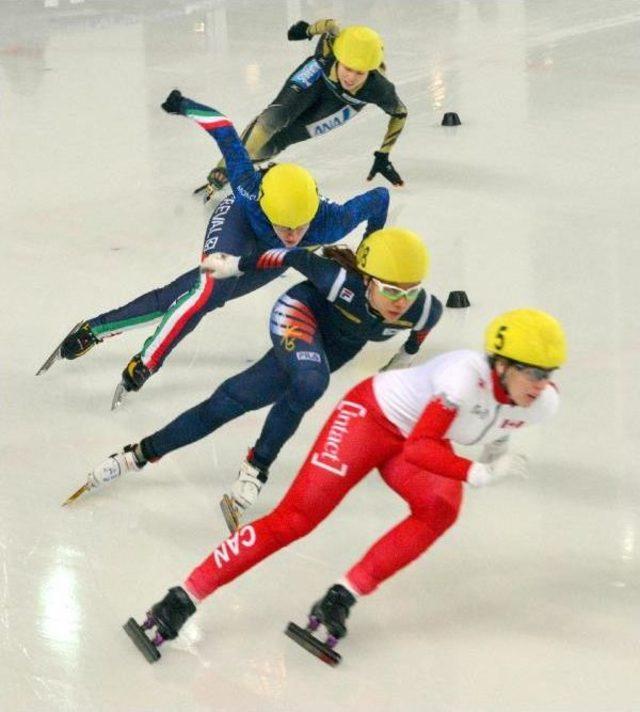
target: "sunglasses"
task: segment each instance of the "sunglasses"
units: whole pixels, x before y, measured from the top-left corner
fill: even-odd
[[[397,301],[404,298],[411,302],[415,301],[421,291],[422,287],[419,285],[405,289],[384,282],[372,277],[372,281],[376,284],[381,294],[386,298],[393,302]]]
[[[512,364],[516,370],[523,374],[528,380],[537,382],[550,379],[553,373],[557,369],[545,369],[514,362]]]

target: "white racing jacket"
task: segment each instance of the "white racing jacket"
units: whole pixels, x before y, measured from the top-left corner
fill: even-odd
[[[408,440],[408,446],[419,440],[427,451],[418,463],[414,457],[407,458],[426,467],[438,465],[432,469],[437,472],[445,467],[441,474],[465,480],[471,461],[455,456],[448,445],[449,441],[463,445],[472,445],[502,440],[522,427],[546,421],[556,412],[559,402],[558,391],[551,382],[528,408],[513,405],[489,365],[487,355],[466,349],[442,354],[415,368],[378,373],[373,380],[373,389],[380,408],[389,421],[395,425]],[[436,448],[436,444],[447,445],[448,457],[442,447]]]

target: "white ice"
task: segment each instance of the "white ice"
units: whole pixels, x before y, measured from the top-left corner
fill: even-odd
[[[0,509],[0,708],[3,712],[89,710],[373,710],[634,711],[640,709],[639,502],[639,218],[640,6],[636,0],[551,0],[394,2],[261,0],[4,0],[0,4],[0,211],[3,350]],[[110,413],[110,398],[122,368],[149,332],[134,332],[106,343],[76,362],[59,362],[43,377],[33,375],[43,359],[76,321],[122,303],[196,265],[208,212],[190,195],[219,156],[209,137],[188,121],[165,115],[158,106],[173,87],[226,112],[242,128],[271,98],[312,45],[286,42],[286,28],[296,20],[324,17],[374,26],[384,35],[390,77],[410,110],[407,126],[391,156],[407,187],[393,191],[392,220],[422,233],[432,253],[431,289],[438,295],[464,288],[473,302],[465,318],[451,312],[428,340],[422,357],[461,347],[481,348],[483,326],[495,312],[527,304],[554,312],[567,326],[571,357],[558,376],[563,408],[554,423],[522,434],[517,443],[531,458],[531,478],[467,493],[459,523],[428,554],[355,606],[339,669],[325,666],[282,635],[288,619],[303,622],[307,609],[406,509],[373,472],[318,530],[204,601],[183,644],[166,646],[160,662],[148,666],[120,628],[185,577],[226,534],[217,504],[262,423],[264,412],[254,413],[135,476],[63,509],[59,506],[103,457],[167,422],[265,351],[268,308],[294,274],[208,317],[123,411]],[[387,119],[371,106],[349,126],[288,150],[285,157],[310,167],[326,195],[342,200],[361,190]],[[261,515],[279,501],[325,415],[343,390],[386,362],[399,343],[374,346],[335,376],[330,389],[283,452],[255,512]],[[459,112],[461,128],[439,126],[444,111]]]

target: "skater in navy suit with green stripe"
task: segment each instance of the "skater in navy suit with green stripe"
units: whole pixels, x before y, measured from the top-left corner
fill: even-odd
[[[386,188],[374,188],[339,205],[319,195],[314,179],[304,168],[293,164],[278,164],[264,171],[255,169],[231,121],[214,109],[186,98],[174,89],[162,106],[167,113],[181,114],[195,121],[215,139],[225,159],[233,193],[219,204],[211,217],[205,234],[202,255],[223,252],[239,257],[272,248],[320,245],[338,241],[366,221],[364,236],[383,227],[387,217],[389,195]],[[149,377],[160,368],[173,348],[195,328],[204,314],[257,289],[276,278],[285,270],[284,266],[279,270],[260,271],[225,280],[218,280],[196,267],[161,288],[153,290],[118,308],[83,321],[69,334],[40,370],[45,371],[57,358],[76,359],[108,336],[159,321],[157,328],[128,363],[122,374],[122,390],[138,391]]]

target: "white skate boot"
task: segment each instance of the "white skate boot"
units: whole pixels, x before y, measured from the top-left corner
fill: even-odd
[[[86,483],[63,502],[63,506],[72,502],[85,492],[95,489],[111,482],[119,477],[124,473],[138,471],[144,466],[137,462],[134,452],[134,446],[128,444],[122,452],[115,453],[92,470],[88,475]]]
[[[236,482],[232,486],[230,495],[223,495],[220,505],[228,527],[232,534],[238,529],[242,515],[256,502],[262,487],[268,477],[268,471],[260,468],[247,459],[241,464]]]

